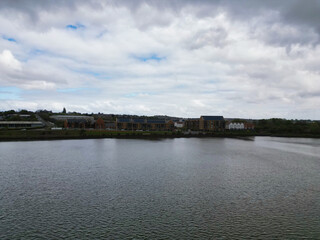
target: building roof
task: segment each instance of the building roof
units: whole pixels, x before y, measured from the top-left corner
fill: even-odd
[[[223,116],[200,116],[204,119],[202,120],[207,120],[220,121],[224,121],[224,120]]]
[[[68,119],[66,120],[73,119],[85,119],[92,120],[93,122],[94,118],[92,116],[80,115],[53,115],[49,117],[52,118],[59,120],[63,120]]]
[[[0,121],[0,124],[39,124],[43,125],[43,124],[42,122],[34,121]]]
[[[201,119],[199,118],[190,118],[186,119],[188,120],[191,121],[189,120],[194,121],[199,121]]]
[[[131,122],[131,119],[127,118],[117,118],[117,122],[123,123],[130,122]]]
[[[147,123],[160,124],[164,124],[167,122],[164,120],[159,120],[149,119],[148,118]]]
[[[91,122],[91,119],[85,119],[80,118],[76,119],[67,119],[65,120],[69,123],[84,123]]]
[[[140,123],[157,124],[165,124],[166,122],[165,120],[151,119],[147,119],[131,118],[133,119],[129,118],[117,118],[117,122],[120,123]]]
[[[131,120],[135,123],[145,123],[145,119],[133,119]]]

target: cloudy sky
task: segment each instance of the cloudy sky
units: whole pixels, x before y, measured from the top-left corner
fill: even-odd
[[[202,115],[222,115],[226,117],[261,118],[279,117],[293,119],[320,119],[320,0],[262,0],[196,1],[186,0],[150,1],[128,0],[100,1],[80,0],[72,1],[0,0],[0,110],[19,109],[48,109],[61,112],[64,106],[69,111],[149,115],[159,114],[186,117],[198,117]]]

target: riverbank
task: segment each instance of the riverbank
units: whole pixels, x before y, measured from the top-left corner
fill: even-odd
[[[185,133],[181,132],[161,131],[118,131],[96,130],[55,130],[57,131],[49,130],[2,130],[0,133],[0,141],[24,141],[47,140],[79,139],[88,139],[111,138],[138,139],[148,139],[171,138],[185,138],[196,137],[200,138],[209,137],[237,138],[248,140],[255,136],[289,137],[312,138],[320,138],[320,135],[308,134],[302,134],[282,133],[276,134],[272,133],[260,133],[252,131],[243,132],[241,131],[223,132],[201,133],[203,132],[195,133]]]

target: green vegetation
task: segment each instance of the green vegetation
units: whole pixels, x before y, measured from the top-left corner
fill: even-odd
[[[171,132],[163,131],[141,132],[131,131],[117,131],[95,130],[86,130],[83,129],[79,130],[20,130],[0,130],[0,140],[4,141],[9,140],[33,140],[68,139],[74,139],[97,138],[155,138],[168,136],[175,136],[175,133]]]
[[[52,112],[51,112],[44,110],[45,111],[40,111],[37,113],[40,117],[46,121],[52,121],[52,119],[50,119],[50,115],[52,115]]]
[[[320,136],[320,122],[307,120],[293,120],[279,119],[273,118],[275,119],[268,119],[259,120],[254,122],[256,132],[262,134],[272,134],[281,135],[285,134],[290,135],[313,135]]]
[[[0,129],[0,140],[30,140],[53,139],[73,139],[96,138],[147,138],[180,137],[233,137],[268,136],[299,137],[315,137],[320,138],[320,121],[302,120],[290,120],[275,118],[271,119],[267,119],[248,121],[253,123],[256,129],[252,130],[229,130],[221,132],[212,132],[184,133],[187,129],[172,131],[121,131],[99,130],[80,129],[60,130],[50,130],[48,126],[46,130],[34,129]],[[62,113],[53,113],[52,111],[44,110],[39,110],[36,112],[25,110],[20,110],[18,111],[12,110],[0,112],[0,121],[38,121],[36,115],[37,115],[46,121],[52,123],[57,127],[64,128],[64,121],[58,121],[50,117],[51,116],[57,114],[66,114],[66,109],[64,108]],[[116,117],[134,117],[139,118],[139,116],[125,115],[118,115],[98,113],[99,114],[84,114],[73,112],[69,112],[68,115],[75,115],[92,116],[96,119],[103,118],[105,123],[114,124]],[[233,122],[247,122],[243,119],[234,119]],[[149,119],[156,118],[156,116],[151,117],[143,116],[143,118],[147,118]],[[86,126],[93,128],[96,126]]]
[[[2,117],[2,120],[7,121],[37,121],[37,119],[34,112],[29,111],[27,110],[23,110],[17,111],[17,112],[13,110],[9,110],[9,111],[0,112],[0,116]]]
[[[291,137],[320,137],[320,134],[296,133],[264,133],[252,131],[236,131],[214,132],[199,132],[199,134],[185,134],[181,132],[161,131],[119,131],[97,130],[87,130],[83,129],[71,130],[38,130],[34,129],[24,130],[6,130],[2,129],[4,130],[0,130],[0,141],[4,141],[29,140],[47,140],[70,139],[79,139],[102,138],[132,138],[143,139],[168,138],[191,137],[220,137],[239,138],[243,139],[250,140],[252,136],[268,136]]]

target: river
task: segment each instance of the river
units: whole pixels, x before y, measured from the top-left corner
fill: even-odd
[[[223,138],[185,138],[154,140],[117,139],[64,140],[52,141],[8,142],[0,142],[0,239],[185,239],[274,239],[278,238],[293,239],[320,239],[320,139],[255,137],[251,140],[246,140]]]

